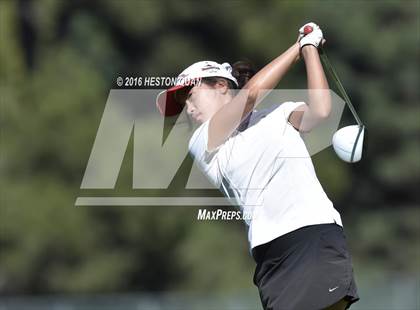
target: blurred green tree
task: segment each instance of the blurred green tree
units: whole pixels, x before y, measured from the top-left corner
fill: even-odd
[[[75,208],[74,203],[109,90],[114,87],[116,76],[175,76],[186,66],[198,60],[208,59],[233,62],[243,57],[251,58],[260,68],[295,41],[298,27],[311,19],[321,24],[328,41],[326,48],[361,116],[369,128],[368,153],[360,164],[350,166],[338,160],[330,148],[313,157],[321,182],[344,218],[356,260],[367,266],[384,264],[382,268],[410,273],[416,270],[415,260],[405,258],[419,256],[412,244],[419,244],[420,230],[418,223],[420,151],[419,71],[418,1],[367,1],[334,3],[318,1],[271,1],[263,5],[257,1],[198,2],[100,1],[80,1],[70,2],[45,0],[41,1],[0,1],[0,84],[1,108],[0,199],[1,205],[0,228],[0,293],[94,292],[136,290],[178,290],[182,289],[233,290],[250,286],[253,263],[248,252],[244,225],[237,223],[206,223],[195,221],[197,213],[194,208]],[[292,70],[278,88],[306,88],[304,66],[300,64]],[[131,189],[131,157],[127,155],[117,187],[119,195]],[[357,11],[357,19],[348,15]],[[131,144],[126,154],[133,154]]]

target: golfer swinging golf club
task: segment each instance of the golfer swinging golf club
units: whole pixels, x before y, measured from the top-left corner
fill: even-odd
[[[228,196],[234,195],[244,209],[252,205],[252,219],[248,222],[249,228],[248,236],[253,257],[257,263],[253,281],[258,288],[263,309],[288,310],[346,309],[359,299],[353,275],[353,271],[340,216],[325,193],[316,176],[313,165],[300,133],[309,131],[329,116],[331,105],[328,83],[321,64],[318,49],[325,41],[321,29],[315,23],[309,23],[300,28],[297,42],[255,74],[240,67],[208,61],[197,62],[182,72],[178,78],[201,79],[201,83],[191,86],[180,84],[160,94],[157,100],[157,106],[163,115],[170,116],[181,112],[185,104],[186,112],[199,126],[194,132],[189,143],[189,149],[196,162],[205,175]],[[292,65],[302,58],[304,59],[307,76],[308,102],[286,102],[272,109],[258,111],[254,109],[260,100],[261,91],[273,90]],[[235,94],[235,88],[241,87],[237,81],[245,83],[242,90]]]

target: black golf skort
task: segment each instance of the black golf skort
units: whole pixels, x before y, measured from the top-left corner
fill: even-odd
[[[357,289],[354,279],[351,258],[347,248],[345,236],[342,227],[334,223],[306,226],[281,236],[268,243],[256,247],[251,251],[257,264],[254,276],[254,283],[258,288],[264,310],[318,310],[326,308],[344,298],[349,301],[349,305],[359,300]]]

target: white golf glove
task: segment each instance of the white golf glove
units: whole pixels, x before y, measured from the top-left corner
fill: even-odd
[[[312,22],[306,24],[299,29],[299,39],[300,49],[301,49],[306,45],[314,45],[317,49],[322,42],[323,38],[323,34],[320,28],[317,24],[316,24]]]

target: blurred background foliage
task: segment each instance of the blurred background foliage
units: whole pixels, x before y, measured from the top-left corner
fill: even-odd
[[[357,273],[364,277],[378,272],[418,277],[420,256],[419,187],[420,183],[419,28],[419,1],[220,1],[62,1],[58,0],[0,1],[1,149],[0,294],[95,293],[139,291],[176,291],[237,292],[251,287],[254,264],[249,255],[245,224],[235,222],[200,222],[196,220],[198,207],[161,207],[139,208],[117,207],[76,208],[74,204],[108,94],[118,76],[174,76],[191,63],[205,59],[221,62],[249,58],[260,68],[282,52],[296,40],[297,29],[304,23],[312,20],[320,24],[327,39],[327,51],[369,132],[368,151],[361,163],[352,166],[338,160],[330,147],[313,157],[321,183],[343,217]],[[278,88],[306,88],[306,78],[303,63],[298,63],[280,84]],[[131,188],[131,155],[127,155],[119,185],[126,190]],[[346,110],[344,122],[352,118]],[[132,154],[132,144],[126,154]]]

